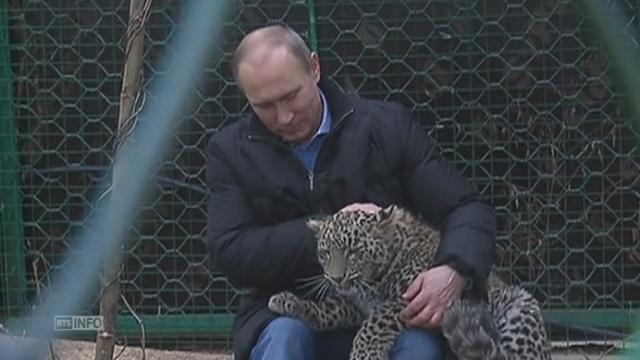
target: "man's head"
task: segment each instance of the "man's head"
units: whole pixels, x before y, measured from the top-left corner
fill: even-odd
[[[322,105],[317,86],[320,76],[320,67],[317,54],[310,51],[300,36],[292,30],[282,26],[276,25],[258,29],[245,36],[236,49],[232,62],[232,68],[235,79],[247,98],[249,103],[264,125],[272,132],[280,136],[284,141],[293,142],[307,141],[316,131],[321,121]]]

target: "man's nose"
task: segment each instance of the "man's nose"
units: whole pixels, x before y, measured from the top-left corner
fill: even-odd
[[[278,124],[283,125],[288,125],[292,122],[293,118],[293,112],[286,108],[278,108],[277,113],[277,120]]]

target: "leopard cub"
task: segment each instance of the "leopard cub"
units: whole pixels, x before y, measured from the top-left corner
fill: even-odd
[[[358,211],[337,213],[323,220],[310,220],[307,225],[316,233],[319,260],[324,270],[321,287],[330,291],[318,302],[300,298],[288,292],[272,295],[268,308],[279,314],[300,318],[317,331],[357,326],[359,330],[354,338],[350,359],[386,359],[397,337],[405,328],[397,316],[407,303],[401,300],[401,295],[418,274],[432,265],[440,240],[440,233],[402,208],[391,206],[374,214]],[[444,315],[442,331],[450,347],[459,360],[550,360],[548,341],[537,301],[522,288],[506,285],[492,276],[489,282],[489,303],[457,302]]]

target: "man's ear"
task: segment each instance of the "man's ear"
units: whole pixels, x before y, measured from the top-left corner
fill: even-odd
[[[310,70],[313,77],[316,83],[319,82],[321,73],[319,57],[317,53],[315,52],[311,52],[309,60]]]

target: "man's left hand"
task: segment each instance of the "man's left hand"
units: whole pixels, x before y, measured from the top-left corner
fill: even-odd
[[[400,313],[400,318],[408,327],[437,328],[441,326],[444,313],[447,309],[455,300],[459,299],[466,286],[466,279],[452,268],[446,264],[420,273],[416,278],[409,286],[407,290],[403,295],[403,299],[410,302]]]

